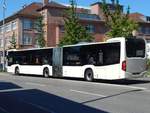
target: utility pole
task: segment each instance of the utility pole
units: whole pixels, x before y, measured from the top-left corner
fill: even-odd
[[[5,71],[5,18],[6,4],[6,0],[3,0],[3,71]]]

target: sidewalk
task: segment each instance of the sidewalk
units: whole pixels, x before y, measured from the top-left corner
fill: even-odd
[[[3,75],[10,75],[10,73],[6,72],[0,72],[0,76]]]

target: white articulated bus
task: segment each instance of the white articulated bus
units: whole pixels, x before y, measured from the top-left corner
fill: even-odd
[[[7,71],[16,74],[30,74],[43,75],[47,77],[50,76],[66,77],[70,77],[85,78],[85,80],[90,81],[94,79],[100,79],[113,80],[131,78],[137,77],[141,77],[145,74],[146,70],[146,43],[144,39],[140,38],[124,38],[120,37],[122,38],[117,38],[111,39],[106,42],[100,43],[96,43],[80,44],[65,46],[61,48],[54,48],[34,49],[20,50],[12,51],[8,51],[8,62]]]

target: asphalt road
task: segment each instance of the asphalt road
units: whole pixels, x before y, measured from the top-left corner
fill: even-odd
[[[0,113],[150,113],[150,79],[146,78],[133,80],[119,81],[110,81],[98,80],[94,82],[86,82],[80,79],[72,79],[64,78],[66,79],[47,78],[31,76],[14,76],[10,74],[4,73],[0,73]]]

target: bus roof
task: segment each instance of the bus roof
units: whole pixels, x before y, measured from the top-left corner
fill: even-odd
[[[7,50],[8,52],[11,51],[28,51],[32,50],[30,51],[35,50],[47,49],[51,49],[55,47],[45,47],[43,48],[32,48],[24,49],[20,49],[16,50],[18,49],[13,49]]]
[[[67,47],[80,46],[89,45],[102,44],[112,43],[116,42],[120,42],[120,41],[125,39],[123,37],[119,37],[117,38],[107,40],[109,41],[103,42],[93,42],[87,43],[89,42],[80,43],[72,45],[66,45],[62,47]],[[114,41],[114,39],[115,39],[115,40]]]

